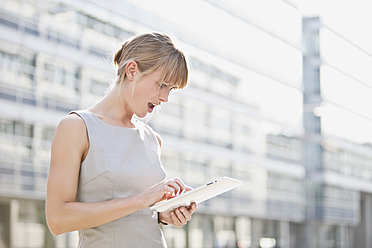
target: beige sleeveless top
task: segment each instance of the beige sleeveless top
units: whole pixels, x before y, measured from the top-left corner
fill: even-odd
[[[160,147],[154,132],[148,125],[139,121],[134,121],[135,128],[129,128],[114,126],[103,121],[94,114],[87,111],[73,111],[84,120],[87,130],[89,141],[89,150],[85,159],[81,164],[77,196],[77,202],[97,202],[126,197],[138,194],[165,178],[166,174],[160,160]],[[143,209],[109,223],[94,228],[79,230],[79,248],[134,248],[138,247],[149,248],[166,247],[165,239],[157,221],[157,212],[147,209]]]

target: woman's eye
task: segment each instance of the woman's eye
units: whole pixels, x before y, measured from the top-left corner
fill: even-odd
[[[160,88],[164,88],[169,86],[170,87],[169,90],[171,91],[177,89],[177,87],[175,86],[171,87],[167,84],[166,83],[163,83],[159,84]]]

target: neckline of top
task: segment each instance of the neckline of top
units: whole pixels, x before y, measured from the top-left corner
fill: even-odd
[[[132,124],[135,126],[133,127],[118,126],[116,125],[110,124],[104,121],[100,118],[94,113],[89,111],[85,111],[90,114],[99,121],[104,124],[111,127],[127,130],[138,130],[139,126],[138,128],[138,123],[139,121],[135,119],[132,119]]]

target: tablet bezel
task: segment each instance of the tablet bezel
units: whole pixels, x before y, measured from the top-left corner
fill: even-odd
[[[194,201],[197,204],[221,194],[240,186],[243,182],[239,180],[233,178],[227,177],[223,177],[213,181],[199,187],[168,200],[160,202],[149,208],[159,212],[166,212],[171,211],[179,207],[184,206],[186,207],[191,205]]]

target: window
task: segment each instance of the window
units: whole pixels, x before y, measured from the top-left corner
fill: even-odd
[[[4,119],[0,119],[0,131],[1,133],[10,134],[14,134],[14,130],[15,124],[14,126],[14,121]]]
[[[46,62],[44,65],[43,78],[45,80],[51,83],[51,84],[55,84],[65,86],[70,89],[73,89],[77,93],[80,89],[80,83],[79,85],[80,73],[79,68],[74,65],[68,64],[58,63],[58,64]]]
[[[51,128],[43,128],[42,133],[42,139],[46,141],[52,141],[55,131],[55,129]]]
[[[103,96],[107,89],[109,85],[105,82],[96,80],[97,79],[91,79],[90,82],[89,92],[95,95],[102,96]]]

